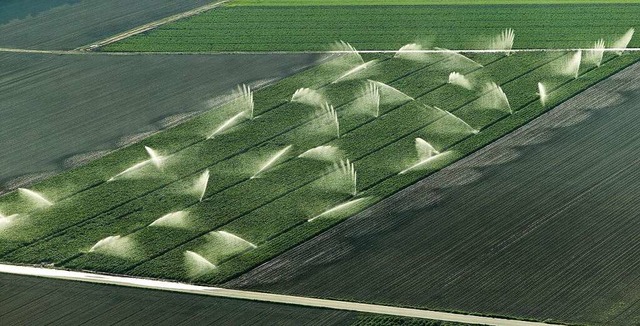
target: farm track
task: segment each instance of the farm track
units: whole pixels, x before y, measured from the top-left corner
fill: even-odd
[[[115,35],[104,40],[93,43],[89,45],[83,46],[75,49],[81,51],[89,51],[95,48],[99,48],[124,39],[150,30],[168,23],[200,14],[218,7],[230,1],[231,0],[223,0],[203,6],[178,14],[145,24],[128,31]]]
[[[289,305],[188,294],[165,291],[149,290],[121,286],[105,285],[73,281],[7,274],[0,274],[0,317],[5,325],[40,325],[49,324],[78,325],[85,324],[102,325],[119,323],[133,325],[177,325],[182,323],[227,325],[255,325],[267,321],[285,326],[295,326],[304,324],[346,326],[350,325],[362,315],[354,312]]]
[[[638,238],[631,230],[636,229],[637,205],[632,199],[639,186],[637,146],[640,137],[629,128],[634,120],[632,102],[639,97],[637,73],[640,64],[636,64],[598,84],[509,135],[367,210],[229,283],[224,286],[274,292],[390,303],[453,310],[475,311],[590,324],[632,324],[638,319],[631,312],[637,308],[638,296],[637,249]],[[410,271],[401,277],[380,262],[394,252],[395,270]],[[594,164],[572,163],[577,157]],[[374,299],[366,293],[387,293]],[[593,144],[593,151],[584,151],[585,144]],[[350,282],[358,282],[360,289],[351,288]],[[518,200],[522,195],[530,200]]]
[[[517,320],[460,314],[387,306],[303,297],[244,291],[212,287],[206,287],[181,283],[142,279],[78,272],[6,265],[0,265],[0,273],[9,273],[21,275],[26,275],[107,285],[115,285],[138,288],[159,290],[224,298],[248,300],[259,302],[282,304],[305,307],[332,309],[343,311],[380,314],[436,320],[475,324],[502,326],[542,326],[551,324]],[[118,316],[122,319],[127,317]]]

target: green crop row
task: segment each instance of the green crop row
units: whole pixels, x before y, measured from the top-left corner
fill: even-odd
[[[563,6],[544,5],[536,6],[450,6],[446,7],[430,6],[334,6],[321,8],[300,6],[254,7],[224,7],[183,20],[178,21],[107,46],[104,51],[166,51],[170,52],[227,51],[318,51],[328,50],[328,45],[337,40],[349,41],[359,50],[395,50],[404,45],[418,41],[426,46],[437,46],[456,49],[489,47],[493,38],[506,28],[515,29],[515,48],[556,48],[591,47],[597,39],[604,38],[609,46],[630,28],[640,26],[640,4],[605,4],[595,5],[575,4]],[[638,46],[638,40],[633,40],[630,46]],[[359,18],[354,19],[354,10]]]

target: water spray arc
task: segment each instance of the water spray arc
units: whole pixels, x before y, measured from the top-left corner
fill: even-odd
[[[256,178],[262,173],[266,170],[273,166],[276,162],[292,148],[292,145],[288,145],[288,146],[282,149],[269,158],[260,168],[250,179],[252,179]]]
[[[512,54],[511,50],[512,50],[515,38],[515,33],[513,29],[509,28],[502,31],[501,34],[496,36],[491,42],[490,49],[495,50],[504,51],[507,56]]]
[[[303,158],[322,161],[333,162],[338,160],[343,154],[339,148],[335,146],[327,145],[322,145],[324,146],[319,146],[308,150],[298,156],[299,158]]]
[[[428,142],[421,138],[415,138],[415,145],[416,151],[418,158],[418,162],[399,172],[399,175],[405,174],[408,172],[422,168],[427,166],[429,162],[433,161],[437,157],[444,154],[439,152]]]
[[[357,173],[355,169],[355,164],[350,162],[347,158],[347,160],[341,160],[334,165],[335,169],[340,173],[340,177],[345,183],[349,189],[348,192],[353,196],[357,196]]]
[[[454,85],[470,90],[473,88],[470,81],[462,74],[457,72],[451,72],[449,75],[448,79],[448,83]]]
[[[342,211],[352,207],[359,203],[364,201],[368,199],[368,197],[366,197],[362,198],[354,199],[338,205],[325,211],[322,213],[314,217],[307,220],[308,222],[312,222],[320,218],[322,218],[336,212]]]
[[[547,101],[548,99],[548,95],[546,89],[546,88],[543,83],[539,82],[538,85],[538,93],[537,93],[540,99],[540,102],[542,106],[546,106]]]
[[[207,168],[195,181],[193,187],[193,192],[197,194],[199,198],[199,201],[202,202],[206,192],[210,176],[210,172]]]
[[[614,49],[616,54],[621,56],[623,52],[627,49],[628,45],[633,37],[635,30],[634,28],[630,28],[626,33],[613,43],[611,47]]]
[[[44,208],[49,207],[53,205],[53,202],[48,199],[42,194],[38,192],[24,188],[18,188],[19,193],[40,208]]]
[[[309,88],[298,88],[292,96],[291,101],[292,102],[300,103],[312,106],[319,107],[326,103],[327,101],[321,93],[316,90]]]
[[[605,43],[604,39],[599,39],[599,40],[595,42],[593,49],[587,50],[585,53],[585,57],[584,61],[588,63],[596,65],[598,68],[601,65],[605,48]]]
[[[334,129],[336,137],[340,139],[340,125],[337,112],[332,105],[326,103],[322,106],[323,112],[324,110],[324,115],[327,120],[328,124]]]
[[[120,177],[128,174],[135,171],[139,170],[149,164],[153,164],[157,169],[162,170],[162,167],[166,158],[158,154],[155,150],[148,146],[144,146],[145,150],[149,156],[149,159],[135,164],[107,180],[107,182],[113,181]]]
[[[220,126],[207,136],[207,140],[215,138],[218,135],[235,125],[247,114],[245,112],[241,112],[239,113],[238,113],[221,124]]]

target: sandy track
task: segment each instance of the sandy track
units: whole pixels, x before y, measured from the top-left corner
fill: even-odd
[[[0,273],[4,273],[57,279],[78,281],[90,283],[115,285],[138,288],[151,289],[210,296],[258,301],[312,307],[400,316],[475,324],[513,326],[551,325],[542,323],[452,313],[370,304],[285,295],[227,289],[216,287],[209,287],[173,282],[98,274],[33,267],[6,265],[2,264],[0,268]]]

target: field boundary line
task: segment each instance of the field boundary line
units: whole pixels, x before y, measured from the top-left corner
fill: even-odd
[[[187,11],[167,17],[154,21],[145,24],[102,40],[94,43],[76,48],[77,51],[90,51],[122,40],[131,36],[151,30],[168,23],[174,22],[181,19],[190,17],[210,10],[220,6],[230,1],[231,0],[222,0]]]
[[[331,50],[305,50],[281,51],[277,50],[271,51],[165,51],[94,51],[85,47],[81,47],[74,50],[47,50],[0,47],[0,52],[17,53],[45,54],[60,55],[108,55],[117,56],[140,55],[298,55],[303,54],[334,55],[358,53],[363,54],[444,54],[448,53],[467,54],[497,54],[530,53],[541,52],[545,53],[562,52],[592,51],[594,48],[535,48],[504,50],[482,49],[465,49],[445,50],[441,49],[425,50],[357,50],[353,51]],[[640,52],[640,48],[607,48],[600,51],[617,53],[622,52]],[[118,41],[114,39],[111,43]],[[139,33],[144,32],[145,30],[137,32]],[[111,38],[122,35],[120,34]],[[120,40],[127,37],[122,37]]]
[[[502,326],[534,326],[555,325],[545,323],[493,317],[446,312],[372,304],[296,296],[248,291],[195,285],[185,283],[93,273],[71,271],[39,267],[0,264],[0,273],[39,277],[98,284],[113,285],[136,288],[166,291],[226,298],[310,307],[379,314],[475,324]]]

